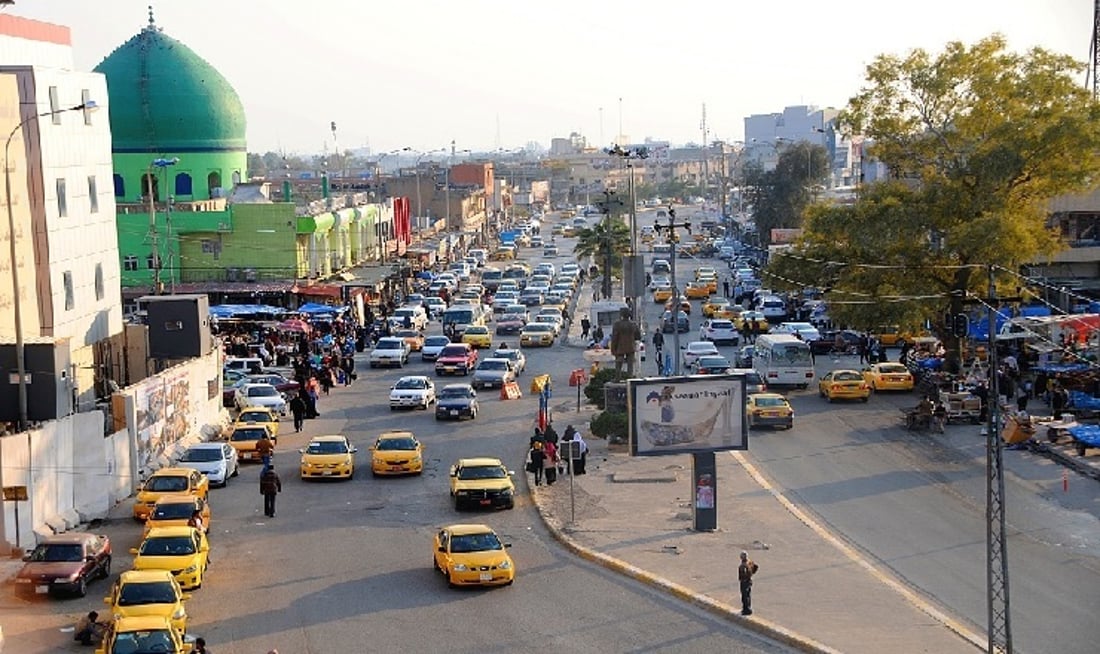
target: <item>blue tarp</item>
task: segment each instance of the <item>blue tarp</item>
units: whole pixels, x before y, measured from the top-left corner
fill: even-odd
[[[1074,439],[1082,443],[1095,447],[1100,447],[1100,425],[1080,425],[1078,426],[1069,428],[1067,431],[1072,435]]]
[[[315,303],[307,303],[297,308],[296,312],[312,316],[316,316],[331,315],[331,316],[340,315],[346,311],[348,307],[339,307],[326,305]]]
[[[1078,363],[1076,364],[1047,364],[1040,366],[1035,366],[1031,369],[1038,372],[1043,372],[1047,374],[1052,374],[1082,372],[1089,370],[1092,366],[1086,363]]]
[[[1026,317],[1039,317],[1052,315],[1052,311],[1050,307],[1041,304],[1039,305],[1025,305],[1020,308],[1020,315]]]
[[[218,319],[227,319],[240,318],[252,316],[271,316],[273,320],[274,318],[290,312],[286,308],[268,305],[250,304],[228,304],[226,305],[216,305],[209,307],[209,315]]]
[[[1100,411],[1100,398],[1093,397],[1089,394],[1080,391],[1073,390],[1069,391],[1070,402],[1070,406],[1074,408],[1095,411]]]

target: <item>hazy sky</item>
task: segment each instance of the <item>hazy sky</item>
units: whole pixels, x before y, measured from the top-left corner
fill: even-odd
[[[334,144],[328,124],[335,120],[340,150],[369,145],[376,153],[408,146],[425,151],[455,144],[458,149],[510,149],[579,131],[594,145],[610,145],[621,130],[637,143],[647,136],[679,143],[701,140],[701,110],[705,102],[710,138],[741,139],[745,115],[781,111],[784,106],[804,104],[842,108],[863,83],[865,67],[878,53],[901,53],[919,47],[938,52],[951,39],[971,43],[996,31],[1006,35],[1013,50],[1039,45],[1087,61],[1092,22],[1093,0],[850,0],[833,4],[807,0],[740,1],[508,0],[244,0],[152,1],[157,24],[220,70],[239,93],[248,116],[249,151],[317,152]],[[71,26],[77,68],[89,70],[146,24],[148,0],[17,0],[7,12]]]

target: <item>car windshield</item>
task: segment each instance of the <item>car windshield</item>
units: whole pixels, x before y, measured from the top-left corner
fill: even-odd
[[[420,378],[406,378],[404,379],[400,379],[395,385],[395,389],[402,390],[407,390],[412,389],[421,390],[427,388],[427,380]]]
[[[732,329],[733,327],[732,322],[728,321],[712,321],[711,328],[716,329]]]
[[[179,492],[188,490],[188,478],[180,475],[168,476],[153,476],[145,483],[145,490],[155,492]]]
[[[506,361],[483,360],[478,366],[478,370],[492,370],[497,371],[506,370],[508,366]]]
[[[142,543],[139,550],[141,555],[148,556],[173,556],[195,554],[195,544],[192,538],[185,536],[165,536],[159,537],[146,538]]]
[[[441,336],[433,336],[427,338],[424,343],[425,347],[441,347],[445,346],[451,342],[447,337]]]
[[[779,361],[788,364],[811,365],[812,360],[809,347],[804,344],[800,345],[791,345],[776,347],[775,358]]]
[[[495,479],[507,478],[507,474],[504,468],[500,466],[495,465],[493,466],[465,466],[459,469],[458,474],[458,478],[462,480]]]
[[[36,562],[79,562],[83,560],[83,547],[78,544],[44,544],[36,547],[29,560]]]
[[[143,630],[139,631],[118,633],[115,637],[113,645],[109,654],[149,654],[173,652],[178,651],[169,631],[159,630],[151,631]]]
[[[461,358],[465,357],[468,351],[465,347],[457,346],[459,347],[445,347],[442,351],[440,356],[444,358],[449,357],[454,357]]]
[[[222,456],[220,449],[206,448],[195,448],[186,450],[179,460],[181,462],[211,462],[220,460]]]
[[[834,381],[862,381],[862,377],[859,373],[850,371],[842,371],[834,374],[833,377]]]
[[[415,338],[419,338],[420,336],[419,332],[412,330],[398,330],[395,335],[402,338],[407,338],[411,337]]]
[[[529,324],[526,326],[526,330],[533,333],[544,333],[552,331],[553,326],[544,322],[537,322],[539,323]]]
[[[755,402],[757,406],[764,407],[783,407],[787,405],[787,403],[785,399],[777,397],[764,397],[760,398],[756,398]]]
[[[475,335],[483,335],[488,334],[488,329],[484,327],[475,326],[467,328],[465,332],[466,334]]]
[[[245,410],[239,414],[237,421],[241,423],[256,422],[270,422],[272,417],[270,413],[265,411]]]
[[[306,454],[346,454],[349,450],[345,441],[314,441],[310,442],[306,450]]]
[[[498,537],[492,533],[482,533],[478,534],[452,535],[450,543],[451,553],[465,553],[504,549]]]
[[[448,399],[467,398],[472,397],[472,389],[466,388],[445,387],[441,392],[438,399]]]
[[[718,368],[723,367],[727,368],[730,367],[729,361],[722,357],[702,357],[699,362],[700,367],[709,368]]]
[[[556,323],[560,318],[559,316],[555,316],[550,314],[540,314],[535,317],[536,322],[545,323]]]
[[[247,393],[249,397],[270,397],[278,395],[278,391],[272,386],[265,385],[263,386],[255,386],[247,388]]]
[[[266,432],[266,430],[262,428],[246,428],[244,429],[235,429],[230,436],[230,441],[256,441],[261,439]]]
[[[190,502],[185,503],[177,502],[172,503],[158,504],[155,509],[152,515],[152,519],[157,520],[177,520],[181,519],[185,520],[191,517],[195,509],[194,503]]]
[[[908,369],[904,365],[893,363],[889,364],[880,364],[878,368],[880,373],[896,374],[903,373],[907,373]]]
[[[376,450],[383,451],[412,451],[416,449],[417,443],[413,438],[390,438],[379,440],[376,446]]]
[[[383,339],[378,341],[375,349],[382,350],[402,350],[404,347],[402,340],[392,339]]]
[[[117,601],[118,606],[130,606],[150,604],[174,604],[177,599],[173,586],[167,582],[156,582],[154,583],[126,583],[120,589]]]

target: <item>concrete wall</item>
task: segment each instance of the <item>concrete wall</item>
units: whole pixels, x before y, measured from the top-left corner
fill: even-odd
[[[142,478],[160,468],[171,464],[186,447],[219,434],[229,419],[221,405],[220,354],[216,353],[180,364],[118,392],[112,405],[121,408],[114,422],[125,426],[108,434],[107,417],[101,410],[75,414],[25,433],[0,437],[0,482],[4,486],[28,486],[29,500],[18,504],[19,546],[27,548],[35,544],[34,533],[47,534],[66,530],[91,519],[105,517],[110,508],[131,495]],[[16,543],[15,502],[3,502],[0,535],[0,556]]]

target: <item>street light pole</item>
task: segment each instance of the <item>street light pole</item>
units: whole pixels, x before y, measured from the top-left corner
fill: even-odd
[[[6,140],[4,150],[4,174],[5,196],[9,233],[9,253],[11,262],[13,295],[12,308],[15,325],[16,371],[18,378],[18,431],[25,431],[28,426],[28,396],[25,360],[25,346],[22,321],[21,286],[19,278],[17,258],[16,231],[11,188],[10,163],[10,146],[16,134],[20,132],[25,125],[40,118],[77,110],[95,111],[98,107],[94,101],[89,100],[79,105],[64,109],[33,115],[21,120],[10,132]]]
[[[670,311],[673,327],[673,341],[672,354],[674,358],[673,367],[673,375],[678,377],[681,373],[680,333],[679,326],[679,316],[681,312],[680,299],[676,278],[676,254],[679,238],[676,230],[683,227],[690,234],[691,224],[686,221],[679,223],[675,222],[675,211],[670,204],[668,211],[668,224],[662,225],[659,221],[654,224],[657,232],[665,232],[666,241],[670,244],[670,279],[672,287],[672,307]]]

